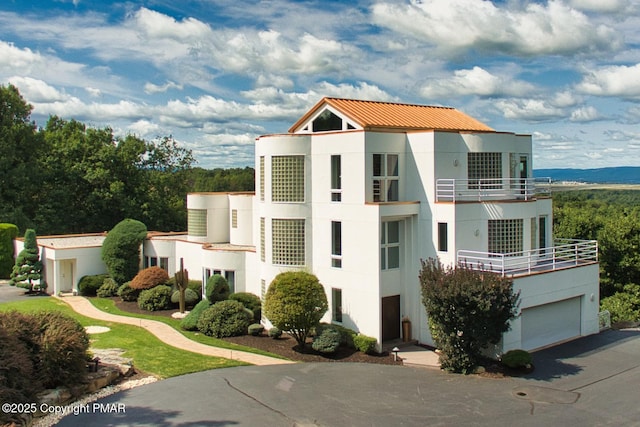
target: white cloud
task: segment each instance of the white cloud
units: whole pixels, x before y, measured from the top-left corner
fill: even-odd
[[[512,120],[521,120],[529,122],[541,122],[560,119],[566,115],[565,110],[553,105],[547,101],[542,99],[504,99],[495,101],[494,105],[502,114],[506,118]]]
[[[629,5],[629,0],[570,0],[569,3],[571,6],[577,9],[593,12],[606,13],[615,13],[620,12],[626,9]]]
[[[602,119],[602,117],[597,110],[597,109],[591,106],[585,106],[587,107],[582,107],[575,110],[571,112],[570,121],[575,122],[589,122]]]
[[[91,87],[85,87],[85,89],[89,94],[92,97],[98,97],[102,95],[102,91],[100,89]]]
[[[438,79],[428,83],[421,88],[421,94],[425,97],[438,97],[462,95],[475,95],[487,97],[494,96],[523,96],[535,90],[535,86],[526,82],[515,80],[508,76],[501,76],[495,75],[476,65],[473,69],[456,70],[451,78],[445,79]]]
[[[182,90],[184,86],[171,81],[167,81],[164,85],[156,85],[149,82],[145,83],[144,88],[145,93],[150,94],[159,93],[163,93],[171,89],[175,89]]]
[[[49,85],[44,81],[28,77],[23,77],[15,76],[9,78],[8,81],[19,89],[21,95],[31,103],[40,103],[63,102],[70,99],[71,97]]]
[[[591,71],[585,71],[585,75],[580,83],[576,85],[576,90],[586,94],[600,96],[613,96],[632,99],[640,99],[640,63],[633,66],[612,66],[604,67]]]
[[[131,133],[140,137],[145,138],[153,138],[161,133],[161,129],[159,125],[148,120],[143,119],[135,122],[127,126],[127,130]]]
[[[508,2],[500,7],[490,1],[482,0],[415,0],[408,4],[377,2],[372,9],[373,23],[404,35],[419,39],[435,47],[442,52],[459,53],[466,50],[492,51],[526,56],[548,54],[570,54],[615,49],[620,43],[616,34],[612,29],[603,25],[593,25],[587,16],[559,1],[551,0],[545,5],[537,3],[527,3],[524,8],[519,8],[520,2]]]

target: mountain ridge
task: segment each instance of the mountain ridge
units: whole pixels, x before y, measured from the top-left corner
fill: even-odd
[[[590,183],[608,183],[631,184],[640,184],[640,167],[624,166],[619,167],[611,167],[588,169],[558,168],[540,169],[534,169],[533,172],[534,177],[549,177],[554,181],[568,181]]]

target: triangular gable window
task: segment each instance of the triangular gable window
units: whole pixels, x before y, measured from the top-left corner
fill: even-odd
[[[328,109],[326,109],[312,122],[312,131],[315,132],[343,130],[342,119]]]

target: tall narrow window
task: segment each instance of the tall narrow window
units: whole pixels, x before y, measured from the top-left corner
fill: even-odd
[[[259,181],[260,200],[263,201],[265,200],[264,192],[265,188],[265,181],[264,183],[265,177],[265,158],[264,156],[260,156],[259,161],[259,177],[260,183]]]
[[[373,191],[373,202],[399,201],[399,159],[397,154],[373,154],[372,160],[373,172],[373,179],[372,183]]]
[[[331,223],[332,242],[331,251],[331,263],[332,267],[341,268],[342,266],[342,249],[341,226],[341,222],[333,221]]]
[[[340,202],[342,189],[341,188],[341,155],[331,155],[331,201],[336,202]]]
[[[265,218],[261,216],[260,221],[260,253],[261,261],[265,263]]]
[[[448,224],[446,223],[438,223],[438,251],[440,251],[444,252],[448,251]]]
[[[238,227],[237,220],[238,213],[237,209],[232,209],[231,214],[231,222],[232,228],[236,228]]]
[[[266,281],[263,279],[260,280],[261,288],[261,321],[265,322],[266,318],[264,314],[265,310],[265,303],[266,285]]]
[[[332,320],[335,322],[342,322],[342,289],[332,288]]]
[[[224,272],[224,276],[227,281],[228,285],[229,285],[230,293],[234,293],[235,291],[235,272],[233,271],[227,270]]]
[[[388,222],[383,222],[381,226],[381,269],[383,270],[396,269],[400,267],[400,221],[392,221]]]
[[[507,219],[505,220],[489,220],[488,225],[488,252],[492,254],[501,254],[518,255],[518,253],[523,251],[523,219]]]
[[[547,235],[546,237],[547,229],[547,216],[540,216],[538,220],[538,226],[539,248],[544,250],[547,246]]]

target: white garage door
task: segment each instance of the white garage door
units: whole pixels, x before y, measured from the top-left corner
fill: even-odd
[[[580,297],[575,297],[570,299],[525,309],[522,310],[521,320],[522,342],[522,349],[530,350],[579,336],[581,331],[581,302]]]

